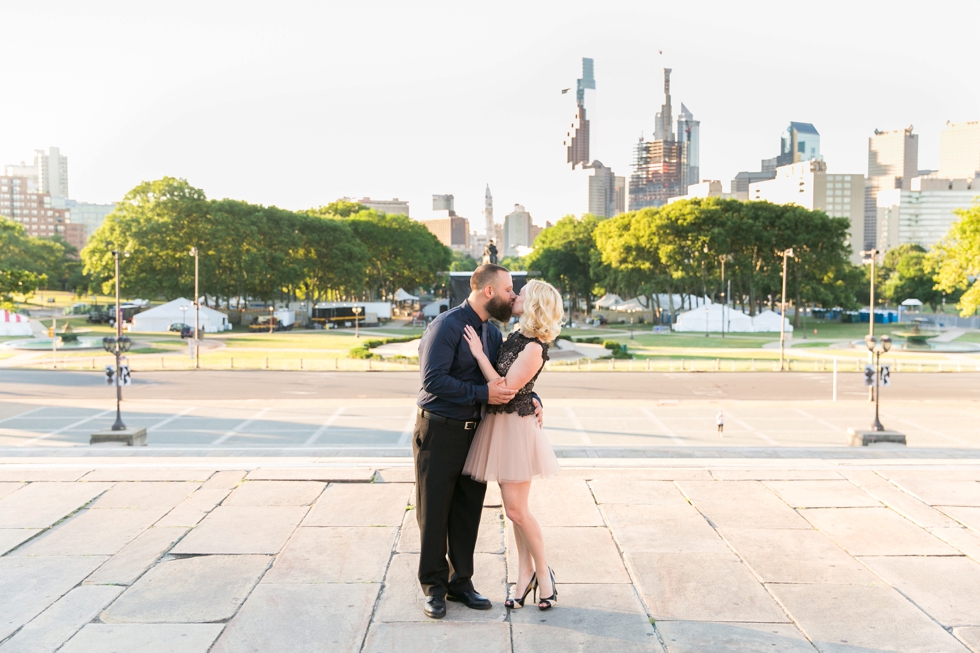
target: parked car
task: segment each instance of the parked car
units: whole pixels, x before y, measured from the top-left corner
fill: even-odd
[[[194,338],[194,328],[190,326],[185,324],[180,324],[180,336],[182,339],[187,338]]]
[[[184,323],[172,323],[169,328],[169,332],[176,332],[182,334],[184,329],[192,328],[190,326]]]

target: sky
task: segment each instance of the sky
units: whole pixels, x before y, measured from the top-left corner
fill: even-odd
[[[759,160],[777,155],[780,134],[790,121],[812,122],[821,133],[821,149],[831,173],[867,173],[867,139],[874,131],[916,127],[920,170],[939,167],[939,134],[946,122],[980,120],[980,88],[975,47],[980,1],[945,0],[936,8],[906,1],[744,2],[507,2],[222,2],[0,2],[5,66],[0,105],[0,164],[32,160],[34,150],[56,145],[69,160],[70,195],[79,201],[114,202],[142,181],[168,176],[184,178],[213,198],[232,198],[294,210],[323,205],[342,197],[409,200],[412,218],[431,218],[431,194],[455,194],[457,211],[481,231],[484,190],[490,184],[497,222],[519,202],[539,225],[587,210],[587,171],[570,170],[562,143],[575,112],[574,88],[583,57],[594,58],[597,89],[586,96],[593,131],[592,156],[626,177],[638,136],[651,137],[663,96],[662,68],[670,66],[675,117],[682,101],[701,122],[701,178],[728,181],[740,170],[759,170]]]

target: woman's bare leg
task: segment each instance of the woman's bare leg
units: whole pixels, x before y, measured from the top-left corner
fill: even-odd
[[[537,578],[539,585],[539,595],[547,597],[554,594],[546,558],[542,532],[540,526],[528,509],[528,499],[531,481],[519,483],[501,483],[500,487],[504,506],[507,516],[515,526],[515,539],[519,532],[523,540],[523,546],[528,550],[533,561],[534,567],[538,572]]]

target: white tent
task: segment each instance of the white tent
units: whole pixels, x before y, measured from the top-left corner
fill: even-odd
[[[5,309],[0,309],[0,336],[32,336],[32,331],[28,316],[11,312]]]
[[[780,332],[780,322],[781,316],[777,313],[767,309],[752,318],[752,330],[755,332]],[[785,333],[793,333],[793,328],[788,319],[783,317]]]
[[[171,324],[178,323],[185,323],[193,327],[195,315],[195,310],[192,301],[185,298],[179,298],[135,315],[133,318],[130,332],[167,332]],[[200,329],[206,333],[213,333],[230,330],[227,315],[221,312],[202,305],[200,309]],[[186,311],[180,307],[187,307]]]
[[[419,297],[411,295],[403,289],[399,288],[396,292],[394,298],[395,302],[412,301],[417,301]]]
[[[612,294],[607,294],[595,302],[595,307],[598,309],[607,309],[622,303],[623,301],[618,295]]]
[[[732,307],[725,307],[720,304],[707,304],[707,311],[702,307],[680,313],[674,326],[674,331],[683,332],[698,332],[702,333],[706,332],[705,323],[707,318],[707,331],[714,332],[721,332],[724,324],[724,332],[750,332],[754,330],[751,317]]]
[[[901,304],[901,306],[910,307],[920,307],[924,305],[920,300],[911,298],[904,300]]]

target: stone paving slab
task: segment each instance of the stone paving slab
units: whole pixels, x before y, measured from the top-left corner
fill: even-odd
[[[829,470],[772,469],[763,469],[761,470],[714,470],[710,473],[713,480],[730,481],[746,480],[769,481],[828,480],[840,480],[842,477],[840,472]]]
[[[579,583],[596,584],[627,583],[631,582],[618,549],[608,529],[591,527],[542,527],[549,565],[553,569],[558,583]],[[517,582],[519,567],[512,526],[507,525],[507,558],[509,583]]]
[[[787,529],[721,529],[721,533],[745,562],[763,582],[788,583],[828,583],[845,584],[874,582],[875,578],[866,568],[819,532],[811,530]]]
[[[920,555],[958,555],[957,551],[926,531],[919,528],[893,511],[886,508],[854,508],[850,509],[811,509],[802,512],[810,523],[853,556]]]
[[[215,473],[204,483],[203,488],[209,490],[231,490],[238,486],[248,473],[244,470],[223,470]]]
[[[258,651],[323,651],[356,653],[360,651],[380,587],[375,583],[343,584],[274,584],[263,581],[255,589],[209,653],[252,653]]]
[[[400,526],[411,497],[414,501],[413,489],[406,484],[330,484],[323,492],[304,522],[304,526]]]
[[[171,548],[190,529],[175,527],[153,527],[146,530],[117,553],[85,580],[85,584],[109,584],[127,586],[133,583]]]
[[[394,483],[414,483],[416,480],[414,467],[410,466],[394,467],[378,469],[375,477],[377,482]]]
[[[0,499],[15,491],[27,486],[25,483],[11,482],[0,482]]]
[[[245,479],[250,480],[314,481],[329,482],[370,482],[374,476],[374,470],[366,467],[362,468],[301,467],[262,467],[249,472]]]
[[[787,623],[789,619],[769,594],[745,566],[732,554],[634,553],[627,553],[626,558],[647,607],[655,620],[709,621],[714,622],[757,622]]]
[[[963,557],[870,557],[860,560],[885,581],[897,589],[922,609],[945,626],[980,626],[980,563]]]
[[[957,550],[979,562],[980,562],[980,535],[967,529],[963,528],[949,527],[951,528],[931,528],[927,530],[938,538],[957,549]]]
[[[965,628],[954,628],[953,633],[958,639],[969,647],[969,649],[975,653],[980,653],[980,628],[970,627]]]
[[[382,583],[397,532],[397,528],[387,527],[301,527],[296,529],[270,570],[266,574],[262,582],[280,584],[305,583]]]
[[[509,624],[500,622],[492,623],[462,623],[445,620],[435,622],[431,621],[419,623],[391,623],[375,622],[370,629],[362,653],[390,653],[394,651],[403,651],[407,653],[430,653],[436,651],[450,651],[454,653],[498,653],[511,650],[511,637]]]
[[[892,479],[897,485],[931,505],[980,507],[980,482],[969,480],[939,480],[935,478],[922,479],[911,476],[897,475]]]
[[[137,481],[205,481],[214,473],[214,469],[176,468],[145,468],[141,467],[129,468],[124,467],[120,468],[103,468],[94,470],[85,475],[82,480],[89,482],[101,481],[106,482]]]
[[[882,506],[880,502],[849,481],[843,480],[800,480],[796,481],[769,481],[762,483],[774,492],[785,502],[793,508],[840,508],[863,507],[877,507]]]
[[[54,651],[81,629],[86,624],[91,621],[113,600],[123,591],[123,587],[101,586],[81,586],[71,590],[25,626],[0,647],[0,653],[47,653]]]
[[[590,584],[564,584],[558,583],[558,607],[543,613],[536,609],[529,596],[527,607],[510,612],[510,620],[513,625],[514,653],[538,653],[544,651],[614,651],[618,653],[644,652],[660,649],[653,627],[646,617],[645,610],[632,587],[628,585]]]
[[[282,549],[290,535],[307,514],[309,508],[301,506],[218,506],[172,550],[176,554],[276,554]]]
[[[391,558],[386,577],[384,588],[374,616],[374,622],[431,622],[422,612],[424,598],[417,579],[419,558],[417,554],[396,554]],[[491,554],[475,554],[475,566],[474,583],[476,590],[492,601],[492,610],[478,611],[469,609],[461,604],[447,601],[447,615],[443,622],[484,622],[503,621],[507,615],[503,603],[507,596],[506,572],[504,556]]]
[[[114,555],[164,515],[167,510],[162,508],[135,508],[131,509],[86,509],[39,536],[13,554],[18,556]]]
[[[713,623],[682,621],[658,621],[656,625],[659,632],[669,653],[813,653],[817,650],[793,624],[756,623]]]
[[[192,482],[165,482],[152,481],[148,482],[123,482],[117,483],[93,502],[91,508],[164,508],[171,509],[185,499],[200,487],[200,483]]]
[[[617,504],[650,505],[660,506],[666,503],[688,503],[675,484],[670,481],[640,481],[624,482],[618,478],[607,477],[590,481],[589,483],[596,500],[599,504]]]
[[[869,653],[873,651],[909,653],[963,653],[966,649],[938,624],[892,588],[876,585],[774,584],[768,587],[786,608],[792,617],[821,653]]]
[[[21,468],[6,468],[0,468],[0,481],[7,482],[76,482],[91,470],[88,469],[43,469]]]
[[[103,623],[206,623],[231,619],[265,572],[272,560],[270,556],[239,555],[233,556],[212,555],[166,560],[151,569],[131,587],[100,616]]]
[[[953,521],[934,508],[901,490],[871,470],[848,470],[841,473],[849,480],[860,487],[867,493],[885,505],[921,527],[947,527],[956,525]]]
[[[806,521],[759,481],[733,481],[729,482],[715,481],[707,482],[681,481],[677,483],[683,492],[702,513],[718,528],[810,528]]]
[[[557,477],[532,483],[527,506],[542,527],[555,526],[602,526],[603,522],[588,484],[584,479]]]
[[[38,482],[30,484],[26,487],[0,500],[0,524],[5,528],[46,528],[71,513],[85,505],[112,486],[105,483],[78,483]]]
[[[730,549],[702,515],[678,494],[678,500],[668,508],[636,505],[614,504],[604,504],[602,509],[621,549],[627,552],[728,553]]]
[[[974,507],[944,506],[939,506],[938,509],[953,519],[974,531],[980,533],[980,508]]]
[[[308,506],[315,502],[326,486],[324,482],[302,481],[248,481],[235,488],[222,503],[223,506]]]
[[[157,523],[156,526],[177,527],[194,527],[210,512],[227,497],[231,489],[214,489],[203,487],[196,491],[179,504]]]
[[[17,588],[17,591],[0,591],[0,642],[19,628],[33,619],[80,582],[108,558],[101,556],[79,556],[64,558],[47,557],[27,558],[0,557],[0,588]]]
[[[88,624],[57,653],[120,653],[124,652],[155,653],[206,653],[223,629],[224,624]]]
[[[0,555],[3,555],[12,550],[41,531],[43,529],[14,529],[0,528]]]

